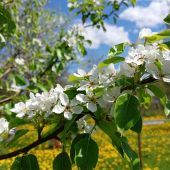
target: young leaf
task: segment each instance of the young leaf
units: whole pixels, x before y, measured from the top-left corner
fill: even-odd
[[[71,166],[71,162],[69,157],[67,153],[65,152],[63,152],[58,155],[57,156],[54,160],[53,163],[53,170],[71,170],[72,169]]]
[[[70,75],[68,78],[69,83],[70,82],[74,82],[79,81],[83,79],[82,77],[78,77],[74,75]]]
[[[25,78],[20,75],[15,75],[15,79],[16,85],[23,86],[27,84],[25,79],[23,79]]]
[[[116,124],[117,124],[119,128],[126,130],[130,129],[132,127],[136,124],[140,117],[140,113],[138,109],[139,105],[139,103],[138,99],[134,96],[126,93],[127,94],[123,94],[117,98],[115,106],[115,110],[114,117],[115,115]]]
[[[89,137],[86,137],[80,140],[76,143],[74,149],[75,147],[75,161],[77,166],[82,170],[90,170],[94,169],[97,163],[98,159],[98,146],[96,142]]]
[[[125,47],[129,44],[127,43],[121,43],[119,44],[118,44],[112,47],[109,52],[108,55],[109,58],[113,57],[124,52]]]
[[[121,62],[125,60],[125,58],[117,56],[114,57],[110,58],[109,58],[100,63],[99,63],[98,67],[101,68],[108,66],[110,64],[115,64]]]
[[[136,4],[136,0],[131,0],[131,3],[134,7]]]
[[[153,34],[152,36],[147,36],[146,39],[148,41],[154,43],[152,42],[158,41],[163,39],[168,38],[170,37],[170,29],[168,29],[166,30],[161,32],[157,34]]]
[[[164,22],[168,24],[169,26],[170,24],[170,14],[168,14],[164,20]]]

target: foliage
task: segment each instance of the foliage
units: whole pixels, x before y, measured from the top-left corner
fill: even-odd
[[[132,170],[140,169],[139,160],[136,153],[130,146],[126,137],[126,131],[131,130],[137,133],[141,133],[142,125],[142,113],[140,113],[141,108],[146,110],[150,105],[153,97],[157,97],[164,108],[166,114],[169,115],[169,100],[165,93],[154,84],[157,80],[164,82],[170,82],[170,73],[169,69],[170,61],[170,55],[169,45],[158,41],[169,37],[169,29],[159,33],[151,35],[152,31],[144,30],[140,33],[140,43],[136,44],[123,43],[116,45],[110,49],[107,59],[87,72],[80,69],[69,79],[75,81],[70,85],[63,87],[58,83],[54,89],[54,83],[56,78],[56,74],[63,70],[67,62],[73,59],[77,53],[76,48],[82,55],[86,55],[86,50],[84,44],[88,42],[81,34],[82,30],[78,27],[74,25],[71,30],[64,30],[62,24],[58,31],[53,19],[56,19],[56,15],[53,16],[50,12],[44,9],[46,1],[21,1],[19,0],[6,7],[2,2],[1,17],[4,19],[1,40],[5,36],[8,38],[5,47],[1,50],[5,50],[7,58],[1,72],[1,87],[5,92],[0,103],[8,102],[4,106],[6,113],[6,118],[0,118],[0,142],[1,146],[6,147],[19,143],[20,139],[30,132],[26,129],[19,129],[19,125],[28,123],[33,125],[37,133],[37,140],[23,147],[11,152],[0,155],[0,160],[17,156],[11,168],[12,169],[39,169],[37,158],[33,155],[27,153],[32,149],[43,143],[52,139],[56,139],[62,143],[62,151],[54,160],[53,165],[53,169],[71,169],[74,162],[78,168],[84,170],[90,170],[95,168],[98,161],[99,148],[92,135],[98,126],[111,140],[112,144],[122,157],[127,159]],[[124,0],[119,4],[117,1],[85,1],[82,3],[74,0],[69,2],[69,7],[78,10],[78,14],[81,13],[83,24],[90,17],[93,26],[101,27],[105,30],[103,20],[119,9]],[[121,55],[127,46],[129,47],[128,55],[125,59]],[[111,8],[111,14],[107,14],[103,13],[105,7],[108,8],[110,4]],[[9,32],[9,29],[14,29],[14,33],[10,36],[6,36],[5,32]],[[12,91],[11,87],[15,88],[15,93],[7,98],[6,95]],[[70,156],[66,153],[65,148],[69,143]],[[116,63],[120,63],[120,67],[117,71],[114,67]],[[90,117],[94,122],[90,125],[87,120]],[[10,101],[14,98],[19,102],[15,104]],[[44,128],[51,127],[44,134]],[[132,0],[132,5],[135,5],[136,1]],[[21,152],[25,155],[18,156]],[[167,16],[164,22],[168,22]],[[54,31],[51,35],[50,29]],[[21,98],[17,96],[21,93]],[[9,8],[12,10],[10,15]],[[45,27],[48,23],[49,27]]]

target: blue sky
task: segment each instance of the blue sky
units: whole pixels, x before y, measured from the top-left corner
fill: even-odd
[[[137,4],[135,8],[131,7],[124,7],[120,10],[119,14],[119,18],[116,25],[110,20],[105,21],[105,25],[108,31],[104,33],[102,30],[97,30],[92,28],[88,28],[86,32],[86,36],[87,38],[92,40],[93,44],[88,50],[88,55],[85,59],[86,61],[91,59],[91,63],[97,63],[97,62],[102,60],[102,56],[106,56],[108,51],[110,47],[121,42],[128,41],[133,42],[137,41],[139,31],[143,28],[151,28],[153,32],[158,32],[166,28],[166,26],[163,22],[162,20],[170,11],[170,0],[137,0]],[[63,12],[67,14],[69,14],[67,7],[67,0],[50,0],[48,7],[51,9],[55,10],[59,9]],[[72,69],[78,67],[74,64],[72,64]],[[75,20],[81,19],[79,18],[75,18]]]

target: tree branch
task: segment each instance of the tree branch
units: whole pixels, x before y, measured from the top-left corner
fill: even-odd
[[[9,153],[2,155],[0,155],[0,160],[11,158],[16,156],[22,153],[26,153],[33,148],[34,148],[39,145],[51,139],[56,139],[60,141],[60,138],[57,136],[64,130],[64,126],[65,122],[63,125],[50,134],[45,137],[40,138],[34,142],[29,145],[25,147]],[[84,114],[80,114],[79,116],[78,114],[75,120],[76,121],[80,119],[80,118],[84,116]],[[67,130],[66,131],[66,132],[70,130],[69,129]]]
[[[16,91],[18,92],[15,92],[15,94],[1,100],[0,99],[0,104],[5,103],[10,101],[20,93],[20,91]]]
[[[7,159],[7,158],[11,158],[18,155],[22,153],[26,153],[33,148],[49,140],[54,138],[58,140],[61,140],[56,136],[64,130],[64,125],[62,126],[55,131],[49,135],[43,138],[39,139],[36,141],[25,147],[9,153],[2,155],[0,155],[0,160]]]

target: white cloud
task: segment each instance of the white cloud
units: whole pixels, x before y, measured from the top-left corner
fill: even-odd
[[[128,32],[126,31],[125,31],[124,27],[120,27],[106,23],[105,22],[105,26],[107,30],[105,33],[102,29],[99,29],[91,27],[86,28],[85,35],[84,33],[85,38],[90,40],[92,41],[92,45],[88,48],[96,48],[100,47],[100,45],[104,44],[110,46],[112,46],[119,43],[124,42],[128,42],[130,41],[128,36]]]
[[[120,18],[123,19],[133,22],[135,22],[136,26],[140,28],[147,27],[154,27],[158,25],[163,23],[163,18],[167,17],[166,16],[170,11],[170,0],[152,0],[150,4],[146,7],[147,6],[142,6],[130,7],[125,10],[120,14]]]

